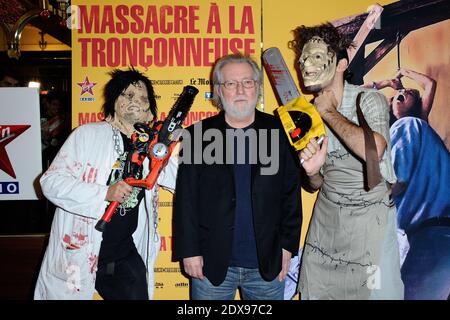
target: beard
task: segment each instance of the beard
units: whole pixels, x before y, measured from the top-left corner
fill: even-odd
[[[237,120],[245,120],[255,112],[256,104],[258,97],[256,94],[255,96],[251,101],[247,101],[244,105],[246,106],[236,107],[234,102],[230,103],[229,103],[223,99],[222,104],[224,111],[232,117],[236,119]],[[238,97],[235,101],[240,99]]]

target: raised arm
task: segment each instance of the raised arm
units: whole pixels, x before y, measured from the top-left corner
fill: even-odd
[[[421,119],[428,121],[428,116],[431,110],[436,90],[436,81],[430,77],[426,75],[420,73],[409,69],[401,68],[397,73],[397,78],[399,79],[403,76],[411,79],[417,83],[424,91],[422,95]]]
[[[391,78],[393,79],[388,79],[376,81],[371,81],[373,82],[363,84],[362,87],[368,88],[372,88],[380,90],[386,88],[391,88],[395,90],[401,89],[404,87],[403,86],[399,78]]]

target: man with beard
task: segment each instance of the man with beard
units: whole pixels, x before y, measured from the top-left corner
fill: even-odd
[[[191,298],[195,300],[231,300],[235,298],[236,290],[240,287],[242,299],[284,299],[284,284],[291,257],[298,252],[301,220],[300,182],[298,160],[291,151],[280,122],[273,116],[256,110],[261,88],[261,72],[257,64],[249,57],[238,53],[222,57],[216,62],[213,72],[214,102],[221,112],[188,128],[183,136],[180,165],[177,180],[174,222],[175,256],[182,261],[185,272],[192,277]],[[267,172],[267,163],[260,154],[270,154],[277,164],[277,171]]]
[[[115,70],[111,73],[112,79],[105,85],[103,110],[106,117],[104,122],[86,124],[74,130],[63,145],[49,168],[40,180],[44,195],[57,206],[51,230],[49,242],[40,271],[35,291],[35,299],[92,299],[96,289],[103,299],[150,299],[153,294],[153,266],[160,248],[157,227],[158,220],[157,211],[158,187],[148,190],[130,186],[121,179],[128,153],[133,151],[131,138],[136,122],[148,123],[156,117],[157,108],[153,88],[149,79],[141,73],[133,69],[125,70]],[[174,190],[177,164],[177,160],[171,159],[158,178],[158,184],[170,190]],[[109,203],[117,200],[120,205],[103,232],[97,231],[94,227],[105,211]],[[148,174],[149,163],[147,158],[140,169],[136,170],[134,178],[139,179]]]
[[[390,157],[389,110],[385,97],[377,91],[352,85],[345,81],[348,64],[347,48],[352,44],[330,24],[311,27],[299,26],[294,31],[294,40],[289,43],[296,53],[305,91],[314,95],[314,104],[326,125],[327,137],[321,147],[313,139],[300,154],[305,171],[309,179],[309,190],[320,189],[303,251],[299,285],[302,299],[403,299],[403,284],[400,277],[400,265],[396,231],[396,210],[390,195],[390,184],[396,181]]]

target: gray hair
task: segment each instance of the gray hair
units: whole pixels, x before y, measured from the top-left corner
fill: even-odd
[[[257,93],[259,97],[260,91],[260,87],[262,83],[262,74],[261,70],[255,60],[249,56],[241,53],[235,53],[224,56],[218,60],[215,63],[212,75],[213,93],[212,101],[214,105],[220,109],[222,109],[222,105],[219,94],[219,90],[220,86],[223,81],[223,76],[222,71],[223,67],[230,63],[248,63],[252,67],[254,76],[253,79],[257,81]]]

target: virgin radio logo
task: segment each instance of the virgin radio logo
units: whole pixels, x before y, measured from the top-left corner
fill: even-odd
[[[77,83],[77,85],[81,87],[80,97],[80,101],[89,102],[95,101],[93,89],[93,87],[98,83],[90,82],[88,76],[86,76],[84,81],[82,82]]]
[[[0,194],[19,194],[19,183],[17,182],[0,182]]]
[[[0,125],[0,170],[4,172],[10,176],[15,179],[16,175],[5,147],[30,127],[30,125]],[[15,188],[10,186],[10,187],[6,189],[11,191],[10,193],[18,193],[18,185],[17,188],[17,192],[12,192],[13,189]],[[2,189],[3,192],[3,186]]]

